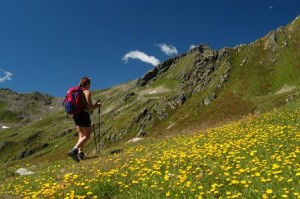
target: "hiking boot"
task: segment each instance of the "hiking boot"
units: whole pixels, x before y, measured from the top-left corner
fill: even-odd
[[[85,156],[85,154],[81,151],[79,152],[78,152],[77,156],[80,161],[83,160],[84,160]]]
[[[67,153],[70,157],[72,157],[75,161],[79,162],[80,161],[77,156],[78,154],[78,149],[74,149],[74,148]]]

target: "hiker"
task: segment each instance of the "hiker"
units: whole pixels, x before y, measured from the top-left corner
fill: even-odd
[[[75,161],[79,161],[84,159],[85,157],[84,153],[83,152],[83,147],[84,145],[90,137],[92,131],[90,115],[92,113],[93,109],[97,108],[101,106],[101,104],[99,100],[94,104],[92,104],[90,89],[91,84],[91,80],[87,77],[83,77],[80,82],[79,86],[83,91],[83,111],[73,115],[73,117],[79,137],[77,144],[68,153],[68,155],[72,157]]]

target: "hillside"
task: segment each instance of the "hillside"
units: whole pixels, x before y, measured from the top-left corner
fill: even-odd
[[[21,166],[29,170],[31,175],[20,176],[14,172],[20,170],[20,166],[7,167],[0,170],[0,179],[5,182],[0,184],[0,198],[121,198],[139,198],[143,199],[162,198],[299,198],[300,194],[299,180],[300,172],[299,164],[300,144],[300,131],[299,121],[300,110],[290,105],[287,105],[279,109],[259,116],[249,116],[242,119],[217,128],[210,128],[203,131],[196,131],[187,135],[174,136],[166,138],[154,139],[149,137],[138,143],[124,145],[121,153],[110,155],[103,154],[99,157],[92,157],[80,163],[76,163],[72,160],[64,160],[41,162],[31,162]]]
[[[27,124],[42,118],[50,113],[58,111],[58,104],[61,100],[47,94],[43,94],[38,92],[29,93],[25,94],[20,94],[9,89],[0,89],[0,131],[3,125],[12,127],[14,126]]]
[[[271,32],[264,37],[249,44],[217,50],[213,50],[206,45],[202,44],[179,56],[165,61],[157,66],[140,78],[105,90],[93,90],[94,99],[102,99],[101,119],[95,110],[93,115],[94,123],[101,121],[101,141],[99,145],[104,153],[112,153],[119,150],[127,141],[135,137],[159,137],[187,133],[196,129],[203,129],[222,125],[249,115],[258,115],[288,104],[298,104],[299,100],[300,81],[300,50],[299,46],[300,36],[300,17],[285,27],[281,27]],[[0,150],[1,154],[0,161],[6,165],[36,161],[56,160],[66,158],[66,151],[71,148],[76,140],[73,121],[66,118],[66,115],[62,109],[40,119],[36,120],[28,125],[2,131],[0,135]],[[94,142],[90,141],[86,149],[89,156],[94,155]],[[16,114],[10,120],[22,121],[23,118],[17,118]]]

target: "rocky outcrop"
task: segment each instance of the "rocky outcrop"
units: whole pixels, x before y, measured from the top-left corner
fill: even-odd
[[[152,79],[157,76],[157,75],[159,71],[157,67],[154,68],[148,72],[141,78],[139,78],[137,82],[137,86],[144,86]]]
[[[267,35],[267,39],[265,43],[264,44],[264,49],[271,49],[274,53],[277,49],[278,45],[277,40],[277,36],[275,32],[271,33],[270,33],[268,37]]]
[[[179,78],[177,78],[181,80],[180,86],[180,90],[185,91],[188,98],[195,93],[199,92],[205,89],[208,84],[213,80],[214,76],[213,77],[214,72],[218,70],[222,65],[227,65],[226,72],[220,78],[219,88],[223,84],[227,81],[229,74],[230,67],[229,60],[229,53],[227,48],[217,51],[211,49],[205,45],[200,46],[196,47],[189,52],[197,53],[197,58],[194,63],[193,67],[187,71],[183,71],[179,74]]]
[[[134,92],[130,92],[128,93],[122,97],[122,101],[126,103],[127,102],[134,96],[135,96],[135,93]]]
[[[182,56],[178,56],[165,61],[161,63],[157,66],[153,68],[153,69],[149,71],[141,78],[139,78],[136,85],[139,86],[145,86],[149,81],[153,79],[158,75],[163,73],[167,71],[177,59],[181,58],[183,55]]]
[[[15,173],[19,174],[20,176],[27,175],[31,175],[35,173],[36,172],[33,172],[29,170],[24,168],[19,168],[21,169],[18,169]]]
[[[10,141],[5,141],[1,143],[0,146],[0,152],[6,149],[7,148],[8,148],[14,144],[14,142]]]
[[[43,143],[41,144],[37,144],[25,149],[26,150],[24,150],[14,159],[17,160],[22,159],[32,155],[33,154],[49,146],[49,144],[47,143]]]
[[[148,129],[151,129],[152,125],[157,121],[162,121],[168,118],[178,107],[183,105],[192,95],[205,89],[214,79],[215,83],[215,89],[222,87],[228,80],[231,67],[229,63],[229,50],[225,48],[218,51],[214,51],[204,44],[202,44],[192,49],[185,54],[168,60],[155,67],[136,82],[137,87],[145,86],[152,81],[158,76],[169,70],[176,61],[178,59],[191,54],[196,57],[196,59],[191,67],[186,67],[182,70],[178,72],[176,79],[180,81],[178,92],[166,98],[161,99],[153,103],[153,101],[145,101],[144,108],[133,117],[127,126],[123,130],[111,132],[110,129],[106,132],[106,138],[101,142],[101,146],[104,146],[104,141],[115,142],[125,136],[128,132],[135,133],[135,137],[143,137],[148,135],[149,133]],[[121,103],[127,103],[133,99],[140,97],[135,91],[130,91],[121,97]],[[210,93],[207,98],[202,101],[206,105],[210,104],[217,96],[217,92]],[[223,73],[217,77],[213,74],[222,67]],[[120,115],[115,112],[112,117],[116,117]]]
[[[211,95],[210,93],[210,96],[204,99],[203,103],[205,104],[203,105],[207,105],[206,106],[210,104],[213,100],[217,98],[217,97],[216,93],[212,93]]]
[[[39,139],[41,137],[42,131],[37,131],[39,132],[33,132],[29,137],[24,140],[24,144],[25,146],[33,143]]]

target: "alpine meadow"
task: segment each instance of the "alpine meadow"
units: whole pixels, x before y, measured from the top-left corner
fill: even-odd
[[[40,93],[20,94],[9,89],[0,89],[0,180],[0,198],[143,198],[147,199],[158,198],[300,198],[300,44],[300,16],[287,25],[272,31],[263,37],[248,44],[242,44],[235,47],[213,50],[206,44],[199,45],[179,56],[164,61],[140,78],[108,89],[92,91],[93,101],[101,99],[102,105],[100,113],[95,110],[92,116],[94,131],[85,148],[87,158],[78,163],[67,156],[67,152],[77,140],[77,133],[72,118],[67,116],[61,104],[63,99]],[[20,167],[27,171],[29,175],[15,173]],[[94,141],[94,134],[98,136]]]

